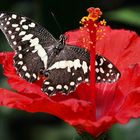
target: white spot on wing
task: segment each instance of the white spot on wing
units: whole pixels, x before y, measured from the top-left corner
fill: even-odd
[[[23,25],[22,28],[26,30],[28,29],[28,26],[27,25]]]
[[[22,19],[20,22],[20,25],[22,25],[22,23],[26,21],[26,19]]]
[[[99,69],[97,68],[95,70],[97,74],[99,71]]]
[[[33,77],[36,79],[37,78],[35,73],[33,73]]]
[[[82,77],[78,77],[77,81],[78,79],[78,81],[82,81]]]
[[[33,50],[32,53],[36,53],[37,51],[38,50]]]
[[[109,77],[109,73],[106,73],[106,76]]]
[[[12,43],[15,45],[17,45],[17,42],[15,41]]]
[[[56,89],[62,89],[62,85],[58,85],[57,84]]]
[[[10,34],[13,32],[10,30],[7,32]]]
[[[54,87],[50,86],[49,85],[48,90],[53,91],[54,89]]]
[[[36,51],[43,62],[44,63],[44,67],[47,68],[48,55],[47,54],[45,50],[42,46],[43,45],[39,44],[39,39],[37,38],[33,38],[35,39],[30,39],[30,44],[31,42],[30,47],[34,47],[34,50],[32,51],[34,54]]]
[[[113,66],[111,63],[108,65],[108,69],[109,67],[110,69],[114,67]]]
[[[19,61],[18,64],[19,65],[23,65],[23,61]]]
[[[12,13],[12,18],[15,19],[17,18],[17,15],[13,14]]]
[[[81,66],[80,61],[81,60],[77,59],[75,60],[74,61],[74,68],[76,71],[78,67],[79,69]]]
[[[111,82],[111,79],[108,79],[109,82]]]
[[[7,20],[6,25],[9,25],[11,23],[8,21]]]
[[[68,60],[63,60],[55,63],[47,70],[58,69],[63,69],[67,68],[67,71],[70,72],[71,72],[71,69],[73,66],[76,71],[77,69],[82,67],[84,73],[87,73],[88,71],[88,67],[86,62],[84,60],[81,66],[80,61],[79,59],[75,59],[74,61]]]
[[[64,89],[68,90],[68,86],[66,85],[64,85]]]
[[[25,35],[26,33],[26,31],[21,31],[19,34],[19,36]]]
[[[14,39],[15,37],[15,35],[11,35],[11,39]]]
[[[51,83],[48,81],[47,81],[43,84],[48,85]]]
[[[1,13],[0,16],[0,18],[4,16],[4,13]]]
[[[15,31],[19,31],[20,29],[18,26],[15,30]]]
[[[12,24],[12,27],[16,28],[17,26],[18,28],[18,24]]]
[[[33,38],[35,39],[31,39],[30,42],[30,44],[31,42],[30,47],[32,47],[39,44],[39,39],[37,38]]]
[[[67,68],[66,67],[67,64],[66,63],[68,62],[64,61],[58,61],[60,62],[56,63],[56,69],[62,68],[61,69]]]
[[[22,49],[22,47],[20,46],[18,46],[18,50],[21,51]]]
[[[45,50],[42,46],[42,45],[39,44],[35,46],[35,50],[37,50],[37,52],[44,64],[45,70],[47,67],[48,56]]]
[[[11,20],[11,17],[9,17],[8,20]]]
[[[73,86],[76,84],[74,82],[70,82],[70,85]]]
[[[84,74],[88,72],[88,67],[86,62],[84,61],[83,60],[82,67]]]
[[[24,55],[20,54],[17,56],[21,59],[24,57],[22,56]]]
[[[89,79],[87,78],[86,77],[85,82],[89,82]]]
[[[104,81],[105,81],[104,77],[103,80]]]
[[[98,64],[96,60],[95,63],[96,67]]]
[[[99,76],[98,75],[97,80],[100,80],[102,78]]]
[[[35,23],[31,22],[33,23],[29,24],[29,28],[30,27],[34,28],[35,27]]]
[[[30,40],[33,36],[33,34],[27,34],[29,35],[25,35],[22,39],[22,41]]]
[[[103,61],[104,62],[102,58],[100,58],[100,65],[99,63],[100,66],[103,65]]]
[[[120,75],[118,72],[117,75],[116,79],[118,79]]]
[[[30,74],[29,73],[25,73],[25,76],[28,78],[30,78]]]
[[[104,73],[104,71],[102,67],[100,67],[100,72],[103,73]]]
[[[27,67],[24,65],[23,67],[22,65],[22,70],[27,71]]]

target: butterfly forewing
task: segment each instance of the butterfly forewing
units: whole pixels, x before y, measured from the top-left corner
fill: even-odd
[[[16,54],[14,58],[15,62],[15,67],[17,68],[17,72],[25,79],[28,81],[32,82],[36,80],[37,80],[38,74],[40,69],[44,69],[47,68],[47,63],[48,59],[47,50],[49,55],[50,54],[51,54],[53,50],[52,48],[55,47],[52,45],[57,42],[56,40],[48,31],[32,20],[26,17],[17,15],[18,14],[10,13],[1,13],[0,16],[0,27],[7,39],[12,48],[16,51]],[[50,48],[49,50],[47,49]]]

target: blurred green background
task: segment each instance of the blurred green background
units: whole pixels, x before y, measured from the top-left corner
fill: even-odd
[[[104,17],[109,25],[113,28],[119,28],[117,29],[123,28],[133,30],[140,34],[140,1],[136,0],[75,0],[21,0],[5,0],[0,2],[0,11],[10,11],[15,12],[19,14],[25,15],[35,20],[48,29],[55,37],[59,37],[59,35],[63,32],[74,29],[79,27],[79,22],[82,17],[87,14],[86,9],[92,6],[96,7],[100,7],[104,13],[103,17]],[[45,113],[37,113],[33,114],[13,109],[9,109],[5,107],[0,107],[0,140],[71,140],[75,138],[73,137],[78,137],[76,132],[74,128],[65,123],[60,119]],[[106,138],[106,140],[140,140],[140,120],[132,120],[131,122],[124,126],[119,125],[115,125],[109,133]],[[3,34],[0,32],[0,51],[7,51],[11,50]],[[3,75],[3,71],[0,65],[0,87],[8,88],[8,86],[5,78]],[[61,32],[55,22],[54,18],[52,17],[51,12],[53,12],[56,18],[62,29]]]

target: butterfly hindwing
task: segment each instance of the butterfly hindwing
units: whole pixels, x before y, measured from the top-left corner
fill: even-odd
[[[96,82],[98,83],[105,82],[112,83],[117,81],[120,77],[120,73],[118,69],[117,69],[113,63],[106,58],[102,56],[97,54],[96,57],[95,67],[96,77]]]
[[[46,81],[44,82],[43,87],[43,91],[49,93],[47,94],[52,94],[58,92],[69,93],[75,90],[79,83],[86,81],[88,82],[89,80],[89,64],[90,66],[89,59],[89,53],[87,53],[85,49],[73,46],[65,46],[63,50],[57,55],[53,62],[46,72],[47,74],[48,72],[48,77]]]
[[[48,77],[46,81],[44,82],[43,87],[43,91],[49,94],[49,95],[53,95],[53,94],[58,92],[69,93],[75,90],[75,89],[79,84],[80,83],[84,82],[89,83],[90,79],[90,56],[89,52],[85,49],[77,47],[71,46],[65,46],[65,47],[55,59],[54,58],[53,64],[51,64],[46,72],[48,75]],[[112,83],[118,80],[120,76],[120,72],[118,70],[109,60],[104,57],[100,55],[96,54],[96,60],[95,65],[96,69],[96,82],[98,83],[105,82]]]

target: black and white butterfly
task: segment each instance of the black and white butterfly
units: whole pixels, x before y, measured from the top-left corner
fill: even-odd
[[[58,92],[61,92],[67,94],[75,90],[78,84],[82,82],[89,82],[90,64],[90,54],[86,49],[75,46],[65,45],[65,36],[61,35],[59,40],[55,39],[49,32],[37,23],[30,19],[26,17],[17,15],[13,13],[0,13],[0,28],[5,35],[10,45],[15,51],[14,64],[19,75],[23,78],[29,82],[35,82],[38,78],[41,72],[46,78],[42,86],[42,91],[50,95],[54,95]],[[95,62],[96,70],[96,82],[107,82],[111,83],[116,81],[120,78],[120,73],[116,67],[106,58],[100,55],[96,54],[96,64]]]

